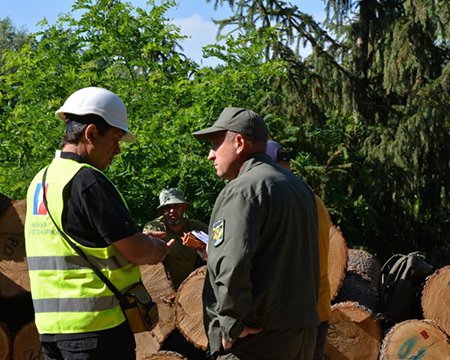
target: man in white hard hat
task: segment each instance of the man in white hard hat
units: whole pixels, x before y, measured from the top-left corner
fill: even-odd
[[[38,329],[45,359],[135,359],[135,340],[117,299],[114,295],[81,255],[70,246],[69,241],[76,245],[97,268],[121,291],[140,280],[139,264],[156,264],[164,259],[172,242],[167,243],[155,237],[146,235],[138,230],[123,198],[108,178],[102,173],[120,151],[119,140],[131,141],[135,138],[128,128],[126,108],[121,99],[109,90],[88,86],[73,93],[55,114],[64,121],[66,129],[61,145],[62,149],[48,166],[43,169],[35,176],[28,190],[25,230],[26,248],[36,325]]]

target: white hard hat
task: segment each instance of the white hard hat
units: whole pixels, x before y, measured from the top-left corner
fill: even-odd
[[[55,114],[62,120],[66,121],[65,113],[80,115],[95,114],[101,116],[107,123],[113,127],[118,128],[126,132],[122,140],[132,142],[135,138],[128,128],[126,107],[122,101],[117,95],[110,91],[102,88],[94,87],[86,87],[75,92],[69,96],[61,108],[57,110]]]

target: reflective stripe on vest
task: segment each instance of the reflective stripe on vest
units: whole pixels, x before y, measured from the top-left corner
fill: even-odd
[[[71,256],[63,256],[47,257],[41,256],[29,257],[27,260],[29,270],[64,270],[85,269],[90,267],[86,260],[78,255],[74,256],[70,255]],[[99,259],[92,256],[87,256],[90,262],[98,268],[101,269],[107,269],[114,270],[122,268],[128,264],[127,260],[122,257],[113,257],[106,259]]]
[[[76,298],[78,299],[70,298],[42,299],[37,299],[33,300],[33,304],[35,312],[61,312],[60,308],[65,310],[62,312],[78,312],[101,311],[109,309],[119,305],[117,298],[113,295],[112,296],[97,298]]]
[[[27,197],[27,213],[25,221],[26,252],[30,278],[31,291],[35,313],[35,322],[40,334],[79,333],[104,330],[120,325],[125,319],[117,299],[114,295],[88,265],[85,259],[79,256],[59,233],[48,215],[42,203],[42,183],[43,169],[35,177],[29,187]],[[140,279],[139,267],[127,261],[112,244],[103,248],[92,248],[80,244],[71,238],[87,256],[120,291],[124,290]],[[49,209],[55,221],[62,231],[62,217],[64,206],[63,192],[65,188],[81,168],[91,166],[67,159],[55,158],[47,170],[47,196]]]

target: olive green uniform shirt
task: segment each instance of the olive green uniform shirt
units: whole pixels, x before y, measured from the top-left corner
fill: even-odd
[[[204,263],[199,256],[194,248],[187,247],[182,244],[182,240],[183,234],[195,230],[199,230],[208,233],[208,226],[202,222],[192,219],[185,219],[186,223],[182,230],[177,233],[165,227],[163,216],[162,216],[145,224],[144,231],[148,230],[157,231],[165,231],[166,235],[164,239],[167,242],[172,239],[176,239],[170,250],[163,263],[175,287],[178,288],[191,272]]]
[[[278,166],[266,155],[262,153],[256,155],[244,163],[237,178],[233,179],[222,190],[216,200],[211,216],[209,231],[207,274],[203,293],[205,329],[208,335],[211,354],[215,353],[220,347],[222,335],[227,341],[235,341],[245,325],[266,330],[277,330],[319,325],[319,320],[316,308],[318,295],[319,271],[317,213],[314,195],[307,185],[294,175]]]

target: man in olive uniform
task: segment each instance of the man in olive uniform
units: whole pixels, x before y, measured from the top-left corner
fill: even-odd
[[[229,180],[216,199],[210,220],[207,271],[203,293],[205,329],[208,335],[209,349],[213,357],[220,359],[313,359],[316,331],[319,320],[316,308],[318,292],[319,274],[317,235],[317,211],[313,193],[300,179],[275,164],[265,153],[268,136],[268,130],[262,118],[251,110],[231,107],[224,109],[217,121],[210,127],[193,133],[198,140],[209,140],[212,146],[207,158],[213,162],[218,177]]]

